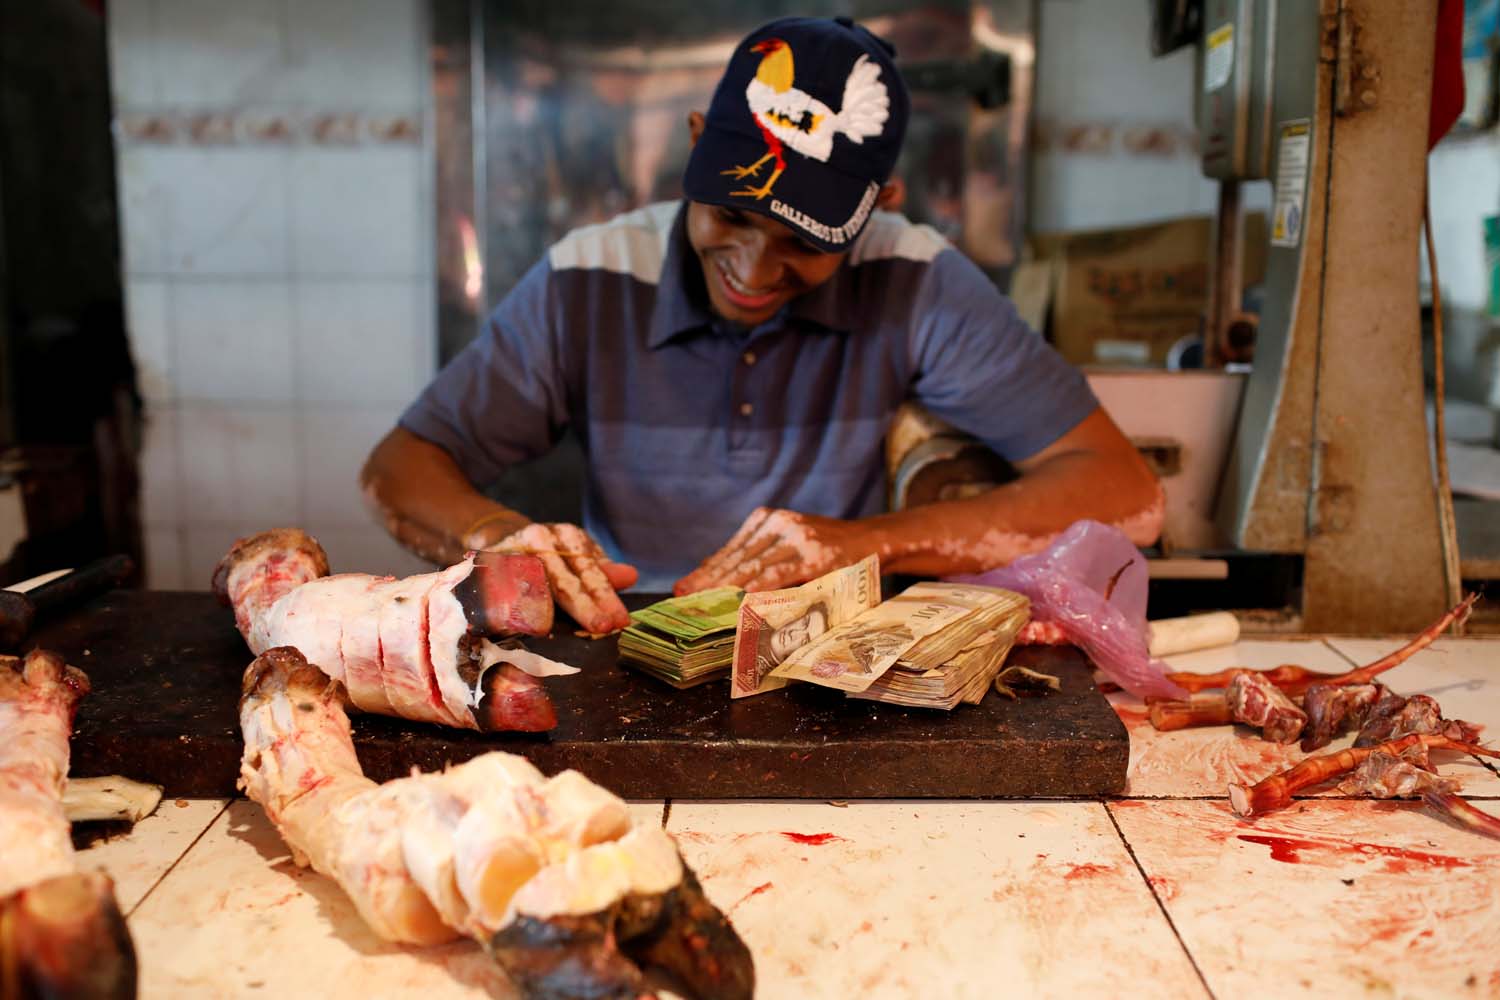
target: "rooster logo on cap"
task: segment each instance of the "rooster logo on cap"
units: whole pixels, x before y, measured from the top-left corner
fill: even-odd
[[[792,50],[781,38],[767,38],[750,47],[763,55],[755,76],[746,88],[747,102],[766,144],[768,152],[752,164],[720,172],[740,180],[755,176],[768,161],[774,160],[774,169],[763,185],[731,192],[735,195],[764,199],[784,171],[783,144],[802,155],[824,162],[829,159],[835,135],[841,134],[856,144],[880,134],[889,114],[889,98],[886,86],[880,79],[880,67],[863,54],[857,59],[845,82],[841,106],[837,112],[794,85],[794,66]]]

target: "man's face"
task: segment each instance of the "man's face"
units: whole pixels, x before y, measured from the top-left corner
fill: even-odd
[[[790,300],[826,282],[840,266],[846,253],[824,253],[804,242],[788,226],[765,216],[728,207],[691,202],[688,207],[687,236],[701,264],[710,304],[717,316],[747,328],[769,320]]]
[[[799,617],[775,630],[771,635],[769,645],[772,656],[777,663],[784,661],[793,651],[821,635],[827,628],[827,613],[820,607],[815,606]]]

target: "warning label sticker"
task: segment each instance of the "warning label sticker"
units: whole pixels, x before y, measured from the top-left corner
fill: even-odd
[[[1225,24],[1208,34],[1204,62],[1204,92],[1217,90],[1230,80],[1234,61],[1234,24]]]
[[[1301,119],[1282,123],[1279,129],[1279,144],[1276,169],[1271,238],[1272,246],[1295,247],[1300,245],[1304,226],[1305,198],[1311,146],[1311,132],[1309,119]]]

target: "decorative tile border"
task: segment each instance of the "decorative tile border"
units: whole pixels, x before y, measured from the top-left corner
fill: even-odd
[[[1155,159],[1180,158],[1196,158],[1199,154],[1199,137],[1195,129],[1182,123],[1138,121],[1062,121],[1039,119],[1034,124],[1033,135],[1034,150],[1038,153],[1054,153],[1085,156],[1109,156],[1118,154]]]
[[[276,108],[239,108],[196,110],[153,109],[149,110],[125,109],[118,113],[113,126],[118,144],[126,146],[165,145],[210,147],[221,146],[299,146],[348,147],[366,145],[421,145],[423,130],[422,116],[417,112],[348,111],[319,110],[310,111]]]

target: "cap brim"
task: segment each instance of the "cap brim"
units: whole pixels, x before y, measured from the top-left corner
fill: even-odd
[[[858,178],[783,146],[785,169],[763,198],[741,193],[765,184],[775,170],[774,158],[764,161],[754,175],[737,181],[733,170],[751,165],[771,152],[763,138],[708,125],[693,147],[683,178],[684,193],[689,200],[755,212],[785,224],[808,243],[826,252],[847,252],[873,211],[880,185],[872,180]]]

